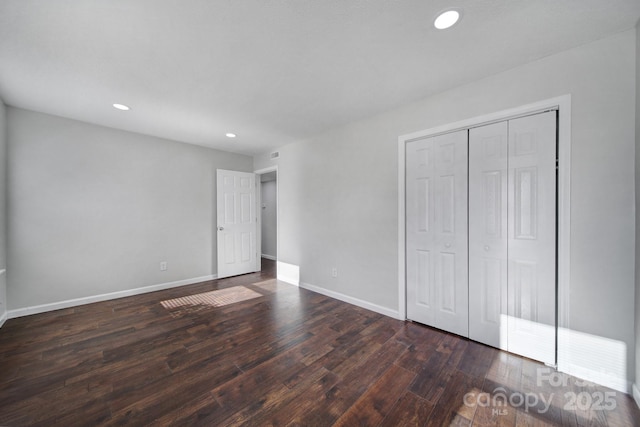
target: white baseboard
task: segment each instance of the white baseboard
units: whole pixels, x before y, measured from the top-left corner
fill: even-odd
[[[218,275],[210,275],[200,277],[153,285],[109,293],[79,298],[40,305],[21,308],[8,311],[7,316],[10,319],[35,314],[87,304],[147,293],[163,290],[176,287],[189,285],[197,283],[216,279]]]
[[[261,257],[267,259],[275,261],[277,261],[277,258],[274,256],[265,254],[261,254]]]
[[[640,409],[640,389],[639,389],[637,384],[633,384],[632,387],[632,394],[636,404]]]
[[[277,280],[280,280],[299,287],[300,282],[299,279],[299,266],[282,262],[277,260]]]
[[[8,318],[8,313],[5,311],[0,318],[0,327],[2,327]]]
[[[399,319],[399,311],[391,309],[353,297],[337,292],[306,283],[302,282],[298,285],[302,288],[313,291],[332,298],[369,310],[376,312],[383,315],[397,319]]]

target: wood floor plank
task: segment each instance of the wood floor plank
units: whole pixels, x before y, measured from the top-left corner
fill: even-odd
[[[460,371],[477,378],[484,379],[490,369],[495,356],[498,351],[485,345],[471,341],[469,341],[466,350],[457,367]]]
[[[405,391],[399,398],[397,403],[385,417],[380,426],[383,427],[404,426],[408,427],[415,426],[424,426],[434,408],[433,404],[409,391]]]
[[[111,387],[107,385],[94,386],[90,391],[85,387],[74,385],[49,392],[38,396],[34,403],[30,425],[54,425],[58,423],[68,422],[72,425],[89,425],[89,421],[107,420],[112,414],[105,398],[111,391]],[[80,414],[84,414],[83,418]]]
[[[413,380],[416,374],[401,367],[393,364],[380,378],[373,383],[366,393],[353,404],[337,421],[334,425],[344,427],[344,426],[365,425],[377,425],[381,423],[402,394]]]
[[[432,346],[437,347],[442,340],[447,336],[447,334],[414,322],[405,322],[401,327],[395,338],[399,341],[405,342],[408,345],[419,343],[431,344]],[[434,333],[436,331],[439,333]]]
[[[201,395],[217,385],[226,383],[241,374],[235,366],[223,365],[221,366],[202,366],[180,372],[174,375],[163,377],[155,381],[148,383],[122,394],[114,392],[109,399],[113,415],[109,424],[115,425],[130,424],[145,425],[154,420],[163,416],[170,412],[178,410],[186,404],[194,397]]]
[[[319,399],[312,410],[300,416],[293,425],[329,425],[336,421],[377,379],[383,375],[406,350],[405,344],[394,340],[388,340],[378,351],[371,354],[365,353],[363,358],[353,358],[345,360],[342,364],[333,368],[332,372],[342,379]]]
[[[482,384],[482,380],[477,377],[468,375],[461,371],[455,371],[451,376],[444,391],[436,403],[434,408],[428,420],[428,425],[471,425],[475,414],[476,406],[465,404],[465,395],[471,390],[479,390]]]
[[[193,398],[183,405],[174,411],[170,411],[149,423],[150,426],[169,426],[173,425],[180,426],[191,426],[200,425],[210,420],[210,416],[221,408],[210,392],[206,392],[201,395]]]
[[[255,425],[262,426],[279,426],[294,423],[298,423],[303,416],[311,410],[316,407],[316,403],[339,381],[339,377],[323,368],[317,369],[309,369],[309,375],[304,376],[304,379],[296,384],[286,398],[277,403],[271,410],[257,415],[251,422]],[[314,381],[318,372],[323,375],[320,378]]]
[[[236,412],[229,418],[224,421],[227,425],[250,426],[263,426],[265,423],[264,418],[266,418],[280,407],[292,401],[298,395],[297,390],[293,390],[285,385],[278,383],[278,386],[272,388],[257,399],[253,399],[251,403],[241,410]],[[334,374],[321,370],[314,370],[313,374],[297,385],[296,389],[304,390],[312,384],[317,383],[326,386],[335,381]]]
[[[396,362],[397,365],[416,373],[420,373],[429,360],[433,355],[436,349],[432,344],[418,343],[410,345],[407,352]]]
[[[453,371],[444,368],[447,361],[450,356],[433,350],[430,354],[427,360],[421,364],[421,368],[415,380],[408,389],[417,395],[434,403],[439,399],[432,396],[440,389],[448,384],[448,379],[451,375]]]
[[[537,362],[511,355],[448,333],[411,322],[404,322],[275,280],[275,262],[263,261],[266,271],[8,320],[0,330],[0,425],[16,426],[171,425],[327,426],[334,425],[430,426],[451,425],[467,426],[566,425],[635,426],[640,422],[640,411],[630,396],[562,374],[563,385],[538,384],[540,371],[548,368]],[[256,298],[221,306],[205,305],[165,308],[161,302],[222,289],[244,295],[255,291]],[[506,412],[494,412],[495,407],[464,398],[470,393],[485,393],[487,399],[495,398],[498,389],[510,396],[533,394],[549,396],[550,407],[509,405]],[[565,393],[597,395],[604,392],[611,394],[616,405],[609,409],[586,407],[576,410],[568,409]]]

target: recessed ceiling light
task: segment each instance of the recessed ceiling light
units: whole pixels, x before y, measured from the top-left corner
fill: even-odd
[[[230,138],[235,138],[237,135],[233,133],[226,133],[225,135]]]
[[[130,110],[130,107],[126,105],[122,104],[115,103],[114,102],[113,107],[120,110],[126,111]]]
[[[435,28],[440,29],[445,29],[449,28],[458,22],[460,15],[459,11],[453,10],[450,10],[440,13],[436,19],[435,18],[434,24]]]

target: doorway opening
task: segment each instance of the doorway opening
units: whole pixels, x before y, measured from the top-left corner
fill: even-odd
[[[267,270],[276,269],[278,254],[278,175],[277,166],[256,171],[255,170],[258,201],[258,246],[260,257],[260,270],[269,269]]]

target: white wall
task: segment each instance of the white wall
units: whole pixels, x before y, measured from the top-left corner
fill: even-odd
[[[261,201],[262,223],[261,227],[262,235],[262,255],[267,255],[267,257],[275,259],[277,256],[277,181],[273,180],[261,183]]]
[[[127,132],[9,107],[8,112],[9,147],[8,236],[8,302],[12,310],[177,281],[209,276],[216,273],[215,222],[215,168],[252,171],[252,158]],[[168,271],[159,271],[159,261],[168,261]]]
[[[7,267],[6,246],[6,185],[7,145],[7,124],[6,107],[0,98],[0,327],[4,322],[7,315],[6,265]]]
[[[582,364],[584,372],[601,371],[616,381],[629,382],[634,376],[634,244],[635,222],[634,213],[635,31],[631,30],[502,73],[437,95],[369,119],[350,124],[302,142],[281,147],[279,160],[270,161],[268,154],[254,157],[254,168],[259,169],[278,164],[280,219],[279,260],[300,266],[300,282],[393,310],[398,310],[397,265],[398,136],[567,94],[572,94],[571,243],[571,296],[569,327],[590,337],[601,337],[621,345],[612,361],[581,360],[580,354],[585,348],[569,346],[567,361],[577,372]],[[338,267],[338,278],[331,278],[332,266]]]

